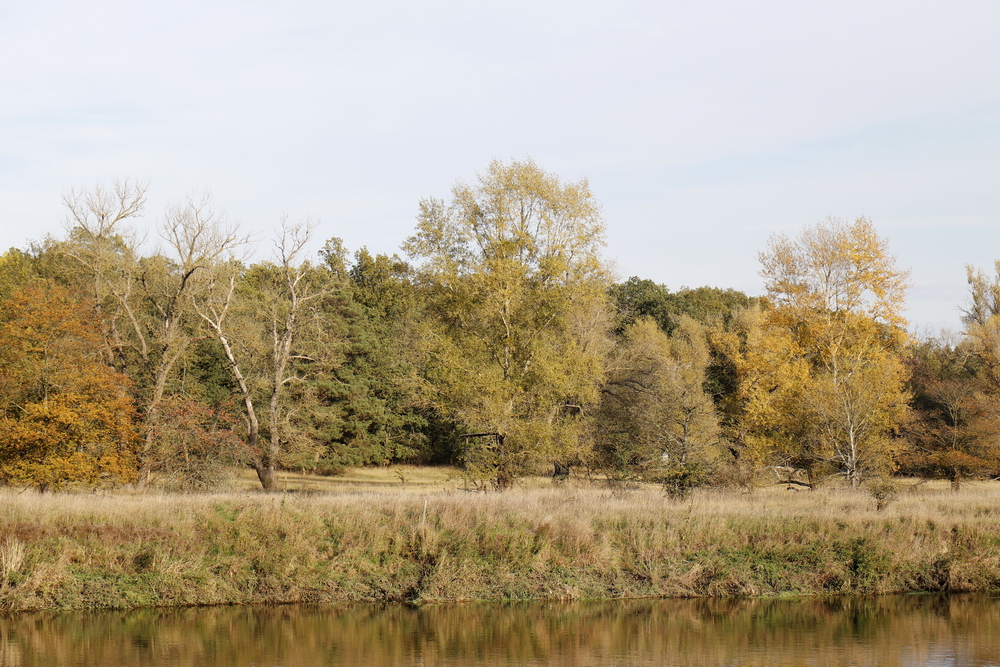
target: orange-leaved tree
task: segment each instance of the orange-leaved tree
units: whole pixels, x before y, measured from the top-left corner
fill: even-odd
[[[137,473],[135,413],[127,389],[127,379],[101,361],[101,343],[92,312],[63,288],[41,280],[18,289],[0,304],[0,340],[5,341],[0,351],[0,482],[34,486],[42,490],[58,488],[69,483],[112,484],[133,481]]]

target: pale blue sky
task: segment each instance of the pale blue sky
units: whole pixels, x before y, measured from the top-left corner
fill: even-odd
[[[319,240],[340,235],[350,247],[392,253],[411,231],[421,197],[446,197],[456,179],[471,179],[494,158],[531,158],[569,180],[588,176],[608,222],[608,250],[622,278],[637,274],[675,288],[708,284],[759,293],[756,256],[773,232],[793,233],[828,217],[870,217],[913,277],[909,315],[915,329],[960,328],[957,307],[966,298],[964,263],[990,268],[1000,252],[1000,4],[993,0],[951,2],[908,0],[653,2],[521,1],[486,3],[445,1],[344,3],[183,0],[163,5],[105,0],[0,4],[0,248],[61,231],[61,197],[68,189],[129,176],[150,181],[148,223],[187,193],[211,190],[216,205],[251,229],[266,231],[283,215],[320,219]]]

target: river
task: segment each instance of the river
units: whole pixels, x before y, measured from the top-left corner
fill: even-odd
[[[417,609],[401,605],[238,607],[155,609],[121,612],[26,613],[0,617],[0,667],[69,666],[283,667],[356,666],[531,666],[616,667],[656,665],[716,665],[739,666],[790,665],[973,666],[1000,665],[1000,598],[977,595],[949,596],[913,595],[887,597],[772,600],[642,600],[604,602],[428,605]]]

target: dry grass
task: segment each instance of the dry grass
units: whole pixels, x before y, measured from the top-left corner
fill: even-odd
[[[322,493],[348,493],[360,491],[390,490],[411,493],[424,493],[438,491],[474,490],[474,484],[457,468],[442,466],[395,465],[372,467],[348,468],[341,474],[334,476],[321,476],[308,473],[278,472],[278,488],[284,491]],[[234,473],[232,488],[239,491],[257,491],[261,488],[255,472],[245,469]],[[551,487],[551,477],[526,477],[518,481],[519,489]]]
[[[446,469],[358,470],[333,480],[289,475],[282,481],[292,492],[269,494],[248,491],[193,495],[0,492],[0,606],[10,609],[117,607],[230,603],[553,598],[565,599],[672,596],[768,596],[794,594],[886,593],[922,590],[977,591],[1000,589],[1000,483],[970,483],[959,493],[937,484],[903,484],[900,494],[881,512],[866,491],[832,487],[800,492],[772,486],[752,493],[703,490],[680,502],[668,500],[654,487],[616,494],[582,481],[555,487],[540,478],[504,494],[463,492],[461,478]]]

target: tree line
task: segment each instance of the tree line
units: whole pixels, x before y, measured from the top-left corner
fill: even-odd
[[[145,209],[145,186],[129,181],[66,195],[67,233],[0,255],[0,482],[46,489],[72,484],[155,483],[177,489],[211,488],[232,465],[251,466],[264,489],[273,489],[282,468],[334,473],[344,467],[408,461],[460,464],[475,483],[503,490],[525,474],[579,470],[615,484],[655,480],[676,496],[702,485],[755,484],[766,474],[809,487],[834,476],[856,485],[897,472],[952,480],[998,475],[1000,464],[1000,279],[969,268],[970,299],[962,338],[914,340],[902,315],[908,278],[868,219],[823,221],[794,238],[776,235],[759,255],[767,295],[753,298],[730,288],[670,289],[638,276],[616,283],[601,256],[606,224],[586,181],[566,182],[529,161],[493,162],[474,182],[455,184],[450,198],[421,201],[415,232],[401,244],[407,258],[349,250],[333,237],[311,258],[316,225],[281,221],[268,260],[252,260],[260,245],[202,199],[167,210],[155,229],[156,251],[137,224]]]

